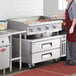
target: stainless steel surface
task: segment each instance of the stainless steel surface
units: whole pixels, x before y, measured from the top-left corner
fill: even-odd
[[[29,63],[27,64],[32,66],[32,64],[35,64],[41,62],[47,61],[52,59],[56,59],[61,57],[61,53],[62,49],[61,51],[62,44],[61,46],[61,39],[65,36],[63,35],[58,35],[54,36],[48,37],[36,39],[30,40],[32,39],[22,39],[22,62],[27,63]],[[17,38],[13,38],[14,43],[13,41],[13,46],[14,48],[12,49],[17,51],[15,52],[13,51],[15,56],[18,56],[18,49],[19,51],[18,47],[19,48],[18,44],[20,43],[18,41],[20,40]],[[14,44],[15,41],[16,44]]]
[[[16,29],[21,30],[26,30],[28,36],[29,35],[38,34],[46,32],[57,32],[61,30],[62,30],[62,28],[61,23],[64,21],[60,20],[54,20],[54,21],[49,18],[51,17],[46,18],[48,17],[44,16],[43,15],[44,19],[42,17],[41,21],[40,18],[39,20],[40,16],[35,16],[37,17],[31,17],[25,18],[27,17],[23,18],[18,18],[12,19],[8,19],[8,28],[13,29],[14,29],[18,30]]]
[[[9,49],[10,45],[9,38],[8,36],[4,37],[0,37],[0,70],[3,70],[3,73],[5,73],[5,69],[8,68],[9,68],[10,64],[9,63],[10,55],[9,54],[10,50]]]
[[[35,16],[37,17],[18,18],[8,19],[8,28],[13,29],[19,30],[23,31],[26,30],[26,34],[23,34],[24,37],[21,39],[22,43],[21,42],[22,48],[22,62],[27,63],[28,63],[30,69],[31,66],[33,66],[33,64],[41,62],[46,61],[53,59],[56,59],[61,57],[61,53],[62,49],[61,50],[62,46],[61,43],[64,44],[62,43],[63,35],[59,35],[59,31],[63,30],[62,29],[62,25],[61,25],[63,21],[61,20],[50,20],[50,18],[45,16],[46,17],[42,16],[43,17],[39,16]],[[18,46],[19,42],[19,38],[13,38],[13,50],[17,50],[15,51],[13,51],[13,55],[14,53],[13,57],[17,57],[18,56],[19,44]],[[54,35],[55,31],[58,34]]]
[[[15,61],[19,60],[19,67],[21,71],[22,68],[22,61],[21,48],[22,47],[21,44],[21,37],[22,39],[21,34],[24,33],[26,34],[26,31],[19,31],[15,30],[11,30],[6,32],[10,33],[10,41],[11,45],[10,50],[10,72],[12,72],[12,62]],[[12,36],[14,35],[19,35],[19,42],[18,46],[19,44],[18,56],[14,56],[14,59],[12,55],[13,55],[13,51],[17,51],[15,50],[12,51],[12,50],[14,47],[12,45],[13,41],[12,40]]]
[[[21,71],[22,67],[21,61],[22,63],[21,59],[22,55],[21,57],[21,34],[24,33],[26,34],[26,31],[22,31],[9,29],[8,30],[2,31],[0,31],[0,71],[2,68],[5,73],[5,68],[11,67],[10,68],[10,72],[12,72],[12,61],[19,60],[19,65]],[[12,36],[15,35],[19,35],[19,45],[18,43],[19,47],[19,56],[17,57],[12,58]],[[14,51],[15,51],[15,50],[14,49]]]

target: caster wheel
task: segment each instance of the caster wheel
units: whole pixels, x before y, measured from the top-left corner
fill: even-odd
[[[32,64],[33,68],[35,65],[36,64]]]
[[[56,63],[60,62],[59,61],[59,59],[54,59],[53,61]]]
[[[29,63],[28,66],[31,70],[32,66],[31,63],[30,65]]]
[[[59,60],[57,59],[55,59],[56,64]]]
[[[32,69],[35,65],[36,64],[28,64],[29,68]]]

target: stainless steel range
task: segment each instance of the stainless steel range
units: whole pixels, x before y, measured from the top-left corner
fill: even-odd
[[[26,30],[27,34],[25,35],[23,35],[22,44],[22,62],[27,63],[28,63],[30,69],[33,65],[34,67],[34,64],[41,62],[47,61],[53,59],[57,59],[61,57],[66,55],[66,52],[62,53],[64,51],[66,51],[66,49],[64,50],[61,49],[63,48],[62,41],[64,38],[65,42],[66,45],[66,37],[65,33],[64,35],[59,35],[59,31],[63,30],[62,29],[62,22],[64,21],[60,20],[51,20],[50,17],[42,16],[36,16],[32,17],[28,17],[20,18],[8,19],[8,28],[13,29],[22,30]],[[18,54],[19,46],[17,46],[19,41],[18,37],[14,37],[13,40],[13,48],[14,46],[13,50],[17,50],[12,52],[14,52],[14,57],[15,55],[18,56]],[[65,44],[65,46],[64,49],[66,46]]]
[[[8,22],[8,27],[13,29],[26,30],[27,31],[27,35],[40,34],[40,33],[49,32],[56,32],[62,30],[62,25],[61,27],[62,20],[54,20],[54,21],[49,18],[51,17],[41,16],[37,16],[33,17],[22,18],[8,19],[9,23]],[[9,27],[9,25],[10,25],[10,26]]]

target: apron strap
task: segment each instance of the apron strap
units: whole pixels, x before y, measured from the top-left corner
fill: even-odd
[[[68,9],[69,9],[74,0],[72,0],[69,5]]]

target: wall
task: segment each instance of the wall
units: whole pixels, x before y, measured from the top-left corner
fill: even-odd
[[[43,0],[0,0],[0,19],[5,19],[10,18],[19,17],[32,16],[43,15]]]
[[[0,19],[4,19],[8,17],[10,15],[8,14],[9,10],[8,12],[9,6],[9,5],[8,1],[10,0],[0,0]]]
[[[64,13],[64,11],[58,10],[58,0],[44,0],[43,4],[44,2],[43,12],[44,10],[44,15],[51,16],[56,14],[60,14]]]
[[[18,17],[32,16],[43,15],[51,16],[57,14],[63,13],[65,11],[59,11],[58,8],[58,0],[0,0],[0,19],[4,19]]]

